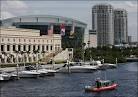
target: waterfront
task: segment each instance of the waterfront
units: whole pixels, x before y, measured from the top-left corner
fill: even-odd
[[[0,97],[52,97],[50,96],[55,97],[137,97],[137,90],[138,86],[137,81],[138,63],[134,62],[136,63],[129,63],[119,64],[117,68],[118,69],[109,69],[105,71],[97,71],[93,73],[80,73],[64,74],[58,73],[53,77],[47,77],[35,79],[22,79],[15,81],[11,81],[3,83],[0,84],[1,88],[0,91],[1,93]],[[119,85],[119,87],[115,90],[111,91],[107,91],[98,93],[86,93],[84,90],[85,85],[89,85],[94,84],[95,79],[98,77],[104,78],[105,77],[105,73],[106,71],[106,76],[108,79],[115,80]]]

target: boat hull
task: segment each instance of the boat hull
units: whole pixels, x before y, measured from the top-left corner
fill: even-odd
[[[39,77],[39,74],[19,74],[19,77],[22,78],[35,78]]]
[[[80,68],[75,69],[71,68],[68,72],[68,69],[64,68],[64,69],[59,70],[56,72],[63,73],[69,73],[67,72],[74,73],[91,73],[97,70],[95,69],[78,69]]]
[[[108,90],[112,90],[116,89],[118,85],[116,84],[112,84],[112,85],[98,88],[94,87],[92,87],[90,86],[85,88],[85,91],[94,92],[99,92]]]

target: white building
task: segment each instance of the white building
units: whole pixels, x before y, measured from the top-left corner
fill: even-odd
[[[96,30],[89,30],[89,47],[93,47],[96,48],[97,46],[97,37]]]
[[[40,31],[38,30],[26,29],[16,28],[12,27],[6,28],[1,27],[0,30],[0,62],[3,63],[8,63],[25,62],[32,62],[37,61],[47,55],[51,53],[52,52],[57,52],[61,50],[61,38],[60,34],[46,35],[40,36]]]

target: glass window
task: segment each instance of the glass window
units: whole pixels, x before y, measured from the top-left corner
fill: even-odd
[[[10,45],[7,45],[7,51],[10,51]]]
[[[44,51],[44,45],[42,45],[42,51]]]
[[[47,44],[46,49],[48,52],[48,46]]]
[[[13,51],[15,51],[15,45],[13,45]]]
[[[40,50],[40,45],[38,45],[38,50]]]
[[[28,46],[28,51],[32,50],[31,49],[31,45]]]
[[[4,51],[4,45],[1,45],[1,51]]]
[[[2,39],[2,43],[4,41],[3,37]]]
[[[35,45],[33,45],[33,52],[35,49]]]
[[[26,45],[23,45],[23,51],[26,51]]]
[[[53,46],[51,44],[50,49],[51,51],[53,47]]]
[[[18,45],[18,51],[21,51],[21,45]]]

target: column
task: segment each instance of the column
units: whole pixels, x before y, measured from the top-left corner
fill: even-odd
[[[41,54],[42,50],[42,45],[40,45],[40,50],[39,50]]]
[[[18,45],[16,43],[15,48],[15,50],[18,51]]]
[[[21,45],[21,51],[25,51],[23,49],[23,45]]]
[[[4,44],[4,52],[7,52],[7,46],[8,45]]]
[[[13,45],[10,45],[10,53],[14,52],[13,51]]]

